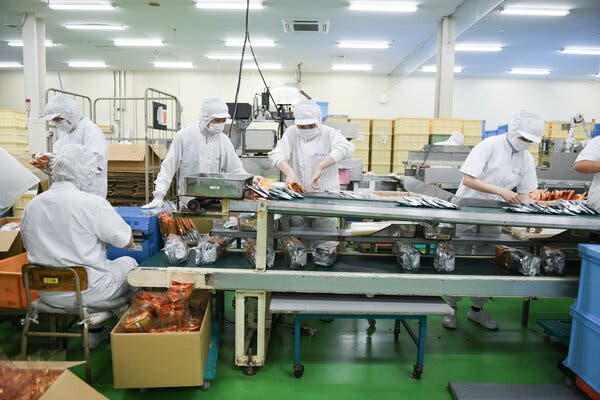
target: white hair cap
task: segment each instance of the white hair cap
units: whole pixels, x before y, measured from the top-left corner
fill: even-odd
[[[61,117],[67,119],[73,126],[75,128],[80,119],[83,117],[79,106],[73,99],[66,95],[62,94],[57,94],[49,100],[45,107],[45,116],[46,120],[51,120],[57,117]]]
[[[208,124],[212,119],[219,118],[231,118],[228,108],[227,104],[222,100],[218,98],[211,97],[203,100],[199,117],[200,123],[200,129],[203,130]]]
[[[544,126],[544,122],[539,114],[527,111],[521,111],[513,117],[509,125],[508,130],[509,132],[513,131],[522,137],[536,143],[540,143],[543,135]]]
[[[295,125],[302,125],[321,124],[322,118],[321,107],[313,100],[307,99],[299,102],[294,106],[294,121]]]
[[[92,183],[92,178],[98,171],[96,155],[87,149],[83,145],[75,144],[64,145],[54,159],[52,166],[52,174],[54,181],[58,182],[63,181],[71,182],[79,189],[85,191]]]

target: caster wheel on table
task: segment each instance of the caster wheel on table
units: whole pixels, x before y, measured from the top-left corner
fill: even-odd
[[[294,365],[294,375],[296,378],[300,378],[303,374],[304,370],[304,366],[301,364],[297,365]]]
[[[255,367],[253,366],[246,366],[243,370],[244,375],[251,376],[256,375],[257,371]]]
[[[208,391],[210,389],[211,385],[211,381],[207,380],[206,379],[201,387],[202,392],[203,391]]]
[[[368,336],[369,336],[373,335],[376,331],[376,320],[374,319],[368,319],[369,327],[368,327],[366,332]]]
[[[413,372],[411,375],[412,378],[417,379],[421,379],[423,372],[423,366],[417,365],[415,364],[413,367]]]

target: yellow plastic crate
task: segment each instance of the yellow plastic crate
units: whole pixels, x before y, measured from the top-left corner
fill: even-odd
[[[32,190],[25,192],[18,200],[17,200],[13,206],[13,213],[15,217],[22,217],[23,211],[27,205],[30,200],[34,198],[37,194],[37,192]]]
[[[368,135],[359,134],[359,136],[351,140],[351,141],[355,146],[357,150],[369,150],[370,146],[370,136]]]
[[[370,154],[370,160],[372,164],[374,163],[378,164],[385,163],[390,164],[391,162],[392,153],[391,148],[389,149],[385,149],[381,150],[371,149]]]
[[[358,125],[360,133],[364,134],[366,135],[371,133],[371,120],[369,119],[349,119],[349,122],[353,123]]]
[[[391,150],[393,144],[392,135],[390,134],[372,134],[371,141],[371,149],[374,150],[381,150],[389,149]]]
[[[423,118],[403,118],[394,120],[394,135],[428,135],[430,128],[430,120]]]
[[[0,148],[1,148],[8,152],[12,154],[15,153],[21,153],[28,152],[29,150],[27,143],[17,142],[10,143],[4,142],[6,143],[0,143]]]
[[[394,145],[393,147],[394,151],[399,150],[421,150],[424,145],[428,144],[429,140],[429,135],[394,135]]]
[[[338,122],[348,122],[348,117],[344,116],[328,116],[325,118],[325,122],[333,121]]]
[[[554,122],[545,122],[545,136],[551,139],[564,139],[567,137],[569,130],[569,122],[556,121]],[[578,124],[575,128],[575,139],[580,140],[586,139],[585,133],[581,124]],[[589,132],[593,132],[593,123],[590,122],[585,124]]]
[[[392,161],[393,171],[396,172],[400,171],[404,171],[405,167],[405,166],[404,162],[408,160],[408,156],[409,150],[395,150],[392,155]]]
[[[453,132],[453,131],[457,131],[462,132],[463,126],[462,120],[450,119],[437,119],[435,118],[431,120],[430,133],[437,134],[449,134]]]
[[[463,123],[461,133],[466,136],[477,136],[480,138],[482,137],[483,121],[479,120],[462,120]]]
[[[0,127],[0,142],[6,142],[23,141],[27,142],[27,128],[11,127]]]
[[[371,132],[374,133],[378,133],[385,134],[390,133],[390,135],[393,131],[393,120],[389,119],[375,119],[377,120],[372,120],[371,127]]]
[[[369,163],[369,150],[355,150],[351,158],[360,159],[363,161],[363,168],[367,170]]]
[[[465,135],[464,137],[466,146],[474,146],[482,141],[481,136],[482,135],[476,136],[467,136]]]
[[[12,110],[0,110],[0,127],[2,128],[7,127],[26,128],[27,116],[26,112],[22,111]]]
[[[371,163],[370,167],[370,171],[376,174],[389,174],[391,171],[391,163],[387,162],[389,163]]]

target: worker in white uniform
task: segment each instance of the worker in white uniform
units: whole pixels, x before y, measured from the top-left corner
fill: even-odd
[[[594,174],[592,183],[588,195],[588,203],[596,209],[600,211],[600,137],[596,137],[591,139],[579,154],[572,168],[577,172],[590,174]]]
[[[87,272],[88,282],[88,289],[83,292],[83,304],[91,307],[98,302],[116,299],[128,294],[130,288],[126,279],[127,273],[137,265],[135,259],[128,257],[121,257],[111,261],[106,258],[106,244],[122,248],[129,248],[134,244],[131,229],[105,199],[86,191],[94,182],[97,166],[94,154],[81,145],[66,144],[55,158],[52,169],[53,182],[50,189],[32,199],[25,208],[22,219],[21,231],[23,243],[26,249],[29,263],[51,266],[84,266]],[[64,308],[75,307],[75,292],[53,292],[39,291],[41,300],[51,306]],[[90,347],[93,348],[110,335],[107,328],[90,326]]]
[[[537,188],[537,176],[533,158],[527,149],[534,143],[540,143],[543,133],[543,121],[539,115],[526,111],[522,111],[511,119],[507,133],[487,138],[473,148],[466,159],[460,170],[464,174],[456,196],[505,201],[511,203],[521,203],[528,202],[530,193]],[[484,304],[489,298],[472,298],[472,305],[467,314],[468,318],[486,328],[493,330],[498,329],[498,324],[484,308]],[[456,235],[501,234],[501,227],[495,226],[457,225]],[[449,305],[454,308],[454,314],[443,317],[443,327],[454,329],[458,327],[457,312],[457,303],[461,298],[449,296],[447,300]]]
[[[185,193],[184,177],[200,173],[247,173],[244,168],[230,140],[223,132],[225,125],[226,119],[230,117],[226,103],[222,100],[217,98],[206,98],[201,105],[200,118],[199,123],[183,128],[175,135],[166,157],[162,162],[160,171],[155,181],[155,189],[153,193],[153,200],[142,208],[157,208],[161,207],[174,175],[179,169],[178,195],[182,197]]]
[[[340,187],[337,163],[343,160],[351,158],[355,148],[338,130],[321,124],[322,114],[319,106],[314,100],[302,100],[294,106],[295,125],[288,127],[274,149],[269,154],[270,162],[286,175],[285,184],[300,183],[307,191],[326,190],[340,191]],[[290,227],[299,228],[307,228],[325,231],[336,229],[336,218],[320,218],[292,216],[290,220]]]
[[[63,146],[70,144],[79,144],[84,146],[92,153],[95,160],[97,169],[92,179],[92,184],[85,190],[91,193],[106,198],[107,192],[107,167],[108,157],[107,144],[103,133],[98,126],[82,113],[77,103],[71,98],[63,94],[57,94],[50,99],[45,108],[46,120],[53,122],[56,127],[59,131],[59,138],[54,144],[53,151],[55,154],[60,152]]]

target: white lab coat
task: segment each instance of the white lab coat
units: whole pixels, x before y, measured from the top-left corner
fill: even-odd
[[[60,132],[59,138],[55,143],[53,149],[53,153],[58,153],[62,147],[67,144],[79,144],[84,146],[90,151],[96,154],[97,159],[98,173],[92,178],[92,184],[89,189],[86,189],[87,192],[106,198],[107,194],[107,167],[108,157],[107,144],[103,133],[98,126],[87,117],[84,116],[78,123],[74,131],[70,133]]]
[[[131,236],[131,229],[104,198],[81,191],[69,182],[54,182],[49,190],[37,196],[29,202],[23,213],[21,231],[23,242],[28,254],[28,262],[51,266],[85,266],[88,277],[88,289],[82,293],[84,305],[92,305],[96,302],[115,299],[125,294],[129,289],[126,278],[127,273],[138,264],[132,257],[121,257],[111,261],[106,258],[106,245],[110,244],[117,247],[124,247],[129,243]],[[44,302],[56,307],[70,307],[74,305],[75,297],[73,293],[64,293],[39,291],[40,296]]]
[[[200,131],[199,123],[182,129],[175,135],[166,157],[162,162],[160,172],[156,178],[154,195],[165,195],[177,170],[179,169],[178,195],[185,195],[184,177],[200,173],[247,173],[244,168],[229,138],[223,133],[216,135],[207,135],[205,131]]]
[[[600,137],[595,137],[589,141],[580,153],[575,162],[587,160],[594,161],[600,161]],[[594,207],[600,211],[600,173],[595,173],[593,177],[593,181],[588,194],[588,202]]]

